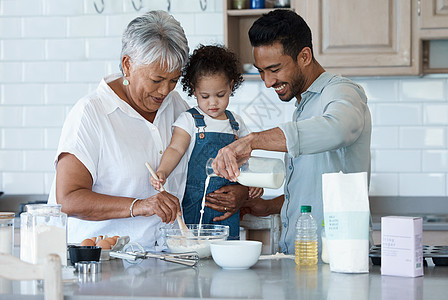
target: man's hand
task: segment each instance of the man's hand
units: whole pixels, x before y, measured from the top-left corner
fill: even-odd
[[[280,214],[281,210],[284,200],[284,195],[282,195],[270,200],[265,200],[261,198],[252,199],[248,199],[240,209],[240,221],[245,214],[250,214],[256,216],[262,217],[267,216],[273,214]]]
[[[269,201],[268,200],[264,200],[261,198],[253,198],[255,199],[250,199],[243,204],[245,205],[240,208],[240,220],[242,219],[245,214],[250,214],[256,216],[260,216],[260,217],[269,215],[268,211],[268,207],[267,205]]]
[[[206,206],[212,209],[219,211],[224,212],[224,215],[214,218],[213,221],[221,221],[226,219],[238,211],[239,209],[244,203],[248,198],[248,188],[241,185],[237,184],[235,185],[230,185],[224,186],[214,192],[210,193],[206,196]]]
[[[237,161],[248,158],[253,150],[251,144],[252,137],[253,133],[248,135],[235,141],[227,146],[220,149],[216,157],[213,161],[212,166],[214,171],[216,175],[223,177],[234,182],[235,182],[239,174],[239,167]]]

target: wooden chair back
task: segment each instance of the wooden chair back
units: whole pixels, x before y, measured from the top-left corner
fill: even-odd
[[[44,300],[63,300],[62,285],[62,276],[61,261],[59,256],[55,254],[50,254],[47,256],[45,264],[33,264],[25,262],[16,257],[9,254],[0,253],[0,277],[12,280],[31,280],[44,279]]]

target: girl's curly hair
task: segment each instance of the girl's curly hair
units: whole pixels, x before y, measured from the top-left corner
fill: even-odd
[[[209,46],[200,45],[193,53],[190,57],[186,65],[182,71],[182,78],[181,82],[183,86],[183,91],[188,92],[188,96],[192,96],[193,94],[199,78],[203,76],[218,74],[223,74],[228,78],[229,82],[233,81],[231,96],[233,96],[234,92],[242,83],[244,79],[240,71],[240,65],[236,55],[223,46],[219,45],[207,45]]]

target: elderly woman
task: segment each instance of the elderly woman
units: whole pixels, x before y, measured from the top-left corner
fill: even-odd
[[[140,243],[147,249],[162,244],[159,228],[162,222],[171,223],[181,211],[178,199],[182,199],[185,186],[186,161],[181,162],[165,185],[166,192],[159,193],[151,187],[145,162],[149,162],[153,168],[157,168],[161,157],[171,138],[172,133],[171,126],[180,113],[188,109],[188,105],[174,89],[188,57],[188,44],[182,27],[171,15],[162,11],[151,11],[131,21],[123,35],[120,67],[122,74],[109,75],[102,80],[96,90],[78,101],[69,114],[63,127],[56,158],[56,178],[53,190],[50,194],[49,203],[59,203],[68,215],[68,242],[79,243],[84,239],[100,235],[129,235],[132,241]],[[217,192],[215,199],[221,198],[225,202],[227,198],[247,198],[247,189],[239,187],[232,190]]]

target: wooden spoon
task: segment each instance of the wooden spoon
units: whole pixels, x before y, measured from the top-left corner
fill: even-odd
[[[179,214],[178,213],[176,218],[179,225],[183,236],[193,236],[192,232],[190,231],[184,222]],[[152,176],[155,180],[159,181],[159,179],[157,175],[154,171],[151,166],[147,161],[145,164]],[[160,183],[160,191],[165,191],[164,187]]]

